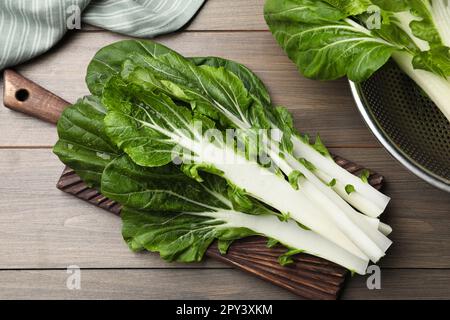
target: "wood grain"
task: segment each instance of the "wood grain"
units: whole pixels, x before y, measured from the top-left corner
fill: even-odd
[[[38,299],[191,299],[259,299],[264,300],[297,299],[297,297],[287,291],[255,278],[247,276],[236,270],[225,270],[191,269],[177,270],[157,269],[139,270],[141,269],[115,270],[106,269],[104,270],[81,270],[81,290],[67,290],[66,283],[68,275],[66,270],[8,270],[0,271],[0,299],[27,299],[31,297]],[[402,269],[388,270],[381,269],[381,290],[368,290],[366,284],[366,277],[354,277],[343,294],[342,299],[386,299],[390,300],[401,299],[448,299],[450,295],[450,270],[406,270]]]
[[[367,129],[356,108],[346,81],[324,82],[313,81],[301,77],[292,62],[288,59],[269,33],[233,32],[218,33],[198,32],[189,32],[158,38],[159,41],[188,56],[216,55],[236,60],[249,66],[262,78],[269,89],[275,103],[288,107],[293,113],[296,125],[300,130],[315,135],[318,131],[329,146],[362,147],[375,147],[380,146]],[[72,103],[88,92],[84,81],[85,71],[89,61],[98,49],[112,42],[126,38],[109,33],[78,33],[70,35],[53,51],[17,69],[22,74],[55,94]],[[56,140],[56,133],[53,128],[28,117],[0,108],[0,128],[13,123],[0,137],[0,146],[11,146],[15,145],[28,146],[52,146]],[[250,40],[253,45],[242,45]],[[324,122],[324,117],[330,120]]]
[[[265,0],[208,0],[193,21],[185,27],[185,30],[197,31],[202,30],[222,30],[231,31],[229,30],[240,31],[244,30],[247,31],[251,30],[255,31],[259,30],[268,31],[268,27],[263,16]]]
[[[120,235],[121,222],[117,217],[82,202],[57,190],[55,185],[64,167],[49,149],[5,149],[0,151],[0,262],[0,269],[23,268],[60,268],[74,263],[86,268],[167,267],[180,267],[162,262],[156,255],[142,255],[129,253]],[[394,199],[381,219],[391,224],[395,230],[392,236],[394,244],[380,264],[385,268],[450,268],[450,199],[448,195],[426,184],[404,169],[383,150],[375,149],[352,149],[333,150],[381,173],[389,178],[385,191]],[[204,267],[224,266],[208,260]]]
[[[411,299],[415,300],[426,299],[443,299],[448,300],[450,297],[450,270],[416,269],[397,269],[391,270],[381,269],[381,290],[368,290],[366,281],[363,277],[352,279],[343,294],[342,299],[354,300],[371,299],[394,300],[400,300]]]
[[[294,263],[286,267],[281,266],[277,258],[286,252],[286,248],[279,246],[272,248],[267,248],[267,239],[260,237],[250,237],[233,242],[226,255],[220,253],[216,244],[210,246],[206,252],[206,256],[226,263],[260,278],[290,291],[302,298],[318,300],[334,300],[339,297],[340,293],[345,285],[345,280],[349,274],[347,270],[331,262],[305,254],[300,254],[292,257]],[[57,184],[57,188],[80,199],[105,210],[115,215],[120,215],[121,205],[107,198],[96,190],[88,187],[76,173],[71,168],[65,168]],[[360,172],[364,168],[340,157],[335,157],[335,161],[340,165],[353,173]],[[368,181],[377,188],[382,188],[383,177],[377,174],[372,174]]]
[[[295,297],[288,292],[235,270],[223,269],[223,264],[208,260],[204,264],[192,266],[165,264],[157,255],[148,254],[142,255],[130,253],[123,243],[120,234],[120,220],[110,214],[65,195],[53,187],[63,167],[48,149],[34,149],[40,147],[49,147],[57,140],[54,126],[2,107],[0,111],[0,210],[0,269],[8,269],[0,271],[0,298],[178,298],[271,299]],[[297,127],[310,132],[321,132],[328,145],[339,147],[338,153],[375,170],[388,178],[386,192],[394,199],[384,217],[394,228],[394,244],[381,264],[383,268],[381,291],[368,291],[365,285],[366,277],[354,277],[342,297],[348,299],[450,298],[450,196],[419,180],[387,155],[366,128],[357,112],[345,81],[321,83],[305,79],[298,74],[293,63],[288,60],[267,31],[257,31],[266,29],[261,14],[264,0],[209,0],[196,18],[183,32],[156,39],[188,55],[219,55],[243,62],[254,69],[265,81],[277,103],[284,104],[294,111]],[[97,49],[106,44],[126,38],[93,28],[81,32],[69,34],[62,43],[45,55],[17,68],[28,77],[70,102],[87,93],[83,78],[87,63]],[[116,270],[83,270],[82,291],[70,291],[65,288],[67,273],[63,270],[23,270],[39,268],[64,268],[72,264],[94,268],[145,268]],[[3,89],[0,78],[0,96]]]
[[[5,106],[11,109],[53,124],[57,123],[64,108],[68,106],[68,102],[48,91],[39,85],[22,76],[18,73],[10,69],[4,71],[4,89],[3,102]]]
[[[256,278],[248,276],[238,270],[226,269],[198,269],[192,270],[186,269],[173,272],[167,269],[135,270],[81,270],[81,290],[68,290],[66,284],[68,275],[66,270],[12,271],[0,271],[0,299],[25,299],[32,297],[39,299],[183,299],[261,299],[265,300],[288,299],[298,299],[298,297],[282,289]]]

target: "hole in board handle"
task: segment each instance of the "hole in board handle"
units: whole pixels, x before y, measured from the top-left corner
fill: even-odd
[[[15,96],[16,99],[21,102],[25,102],[29,97],[29,91],[26,89],[20,89],[16,91]]]

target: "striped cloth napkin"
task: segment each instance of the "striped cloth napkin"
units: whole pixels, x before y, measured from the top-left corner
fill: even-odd
[[[137,37],[152,37],[177,30],[187,23],[203,4],[204,0],[0,0],[0,69],[19,64],[45,52],[60,40],[67,30],[79,28],[81,21],[96,26],[116,32]]]

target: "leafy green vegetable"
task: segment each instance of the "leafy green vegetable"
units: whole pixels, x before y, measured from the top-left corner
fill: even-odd
[[[270,0],[266,2],[265,16],[271,30],[278,42],[282,46],[304,75],[312,79],[330,80],[340,78],[346,75],[353,81],[361,81],[366,79],[375,71],[385,64],[397,48],[384,40],[371,35],[369,31],[362,27],[345,20],[349,15],[322,1],[298,0],[282,1]],[[353,10],[350,6],[344,6],[344,9]],[[287,15],[278,13],[289,11]],[[330,11],[334,10],[334,14],[330,16]],[[337,1],[350,3],[354,1]],[[292,14],[296,14],[296,18],[292,18]]]
[[[177,167],[170,165],[148,169],[141,167],[136,164],[127,156],[121,156],[107,165],[102,176],[101,190],[104,195],[128,207],[140,210],[163,211],[180,212],[180,211],[193,212],[201,212],[207,209],[215,208],[228,209],[231,207],[231,201],[216,196],[219,194],[226,194],[228,186],[224,180],[214,175],[204,174],[205,179],[205,183],[198,183],[183,174]]]
[[[412,63],[413,63],[414,68],[419,69],[427,70],[444,78],[449,77],[450,75],[450,51],[448,47],[444,46],[440,46],[430,49],[429,51],[421,52],[415,55]]]
[[[380,0],[288,0],[284,1],[267,0],[265,7],[265,18],[275,38],[288,55],[296,64],[301,73],[311,79],[330,80],[346,76],[352,81],[359,82],[366,80],[393,56],[399,65],[429,96],[450,120],[450,82],[447,78],[450,74],[450,9],[448,1],[436,0],[398,0],[394,1]],[[427,70],[429,74],[423,74],[421,70]],[[379,20],[374,24],[375,17]],[[431,81],[433,85],[426,85]]]
[[[309,170],[311,171],[315,171],[316,169],[316,167],[310,162],[304,158],[299,158],[298,161]]]
[[[170,160],[169,150],[179,147],[188,151],[191,156],[188,160],[205,167],[213,167],[222,173],[225,179],[252,197],[259,199],[281,212],[290,212],[291,218],[303,224],[324,237],[337,242],[355,255],[363,256],[360,250],[333,223],[342,224],[350,238],[360,238],[360,232],[341,207],[331,202],[329,198],[320,194],[317,189],[324,184],[298,162],[297,168],[307,179],[301,183],[307,185],[305,193],[291,189],[289,183],[275,174],[263,169],[258,163],[251,159],[244,158],[228,147],[203,139],[199,132],[193,130],[193,120],[197,110],[192,104],[203,103],[204,109],[213,107],[215,111],[220,112],[220,123],[233,123],[240,129],[246,130],[244,123],[250,124],[259,123],[252,113],[248,114],[240,107],[243,103],[251,108],[245,94],[237,92],[245,89],[236,82],[224,93],[221,82],[225,74],[223,69],[213,70],[209,66],[207,75],[178,55],[169,58],[167,53],[163,60],[147,61],[153,65],[148,68],[135,68],[130,72],[129,64],[125,66],[126,74],[122,73],[122,78],[115,76],[110,79],[103,92],[103,100],[109,111],[105,121],[110,138],[137,163],[143,166],[155,166],[167,164]],[[270,157],[288,176],[295,170],[279,156],[279,152],[271,152]],[[369,257],[376,261],[384,254],[373,246]],[[341,217],[333,216],[331,222],[323,210],[315,207],[326,206],[329,211]],[[223,164],[222,159],[236,158],[236,164]],[[191,105],[192,112],[184,105],[178,105],[173,102],[180,100]],[[180,65],[175,70],[172,65],[164,62],[169,59]],[[197,83],[183,78],[193,78],[197,75]],[[269,186],[279,193],[267,192]],[[218,77],[213,81],[206,81],[207,76],[211,78]],[[184,68],[187,74],[177,75]],[[152,154],[150,150],[157,150],[157,154]],[[274,148],[271,141],[268,149]],[[214,151],[204,154],[204,150]],[[224,109],[223,104],[231,105]],[[232,81],[239,80],[231,76]],[[230,95],[236,98],[230,100]],[[238,104],[239,99],[244,99]]]
[[[231,246],[234,241],[235,240],[225,240],[222,239],[218,240],[218,246],[219,252],[223,255],[227,254],[228,251],[230,246]]]
[[[352,256],[336,246],[330,246],[330,242],[310,231],[299,229],[293,221],[279,222],[274,214],[253,215],[237,211],[233,208],[227,192],[228,185],[224,179],[211,174],[203,174],[204,182],[200,183],[185,176],[173,164],[158,168],[140,167],[127,156],[122,156],[111,162],[105,169],[102,179],[102,193],[126,206],[122,213],[123,227],[123,235],[132,250],[146,250],[159,252],[162,258],[169,261],[192,262],[201,260],[207,248],[215,239],[219,239],[219,248],[224,254],[233,240],[257,234],[263,235],[301,251],[322,256],[333,261],[350,266],[362,273],[368,262]]]
[[[254,96],[257,99],[264,105],[271,105],[271,99],[266,87],[262,81],[250,70],[246,67],[236,62],[216,57],[208,57],[206,58],[200,57],[198,58],[192,58],[190,59],[195,65],[200,66],[205,65],[213,67],[222,67],[236,75],[243,83],[248,92]]]
[[[355,192],[356,190],[354,186],[350,184],[349,184],[345,186],[345,190],[347,193],[349,195]]]
[[[302,193],[295,196],[301,199],[304,191],[306,198],[314,198],[315,205],[326,207],[326,211],[333,212],[333,221],[338,222],[355,242],[365,246],[370,246],[370,256],[376,262],[384,253],[367,242],[361,241],[357,231],[349,220],[353,216],[359,215],[328,188],[324,187],[322,180],[311,172],[291,154],[297,137],[291,116],[282,108],[271,108],[271,106],[264,106],[260,100],[254,100],[257,95],[246,90],[245,81],[240,82],[239,77],[226,69],[200,66],[200,68],[174,51],[160,56],[149,57],[130,54],[131,58],[124,65],[121,77],[130,84],[165,95],[176,101],[182,101],[190,105],[195,115],[199,113],[216,121],[218,128],[230,126],[239,130],[246,137],[252,137],[254,130],[262,128],[280,132],[281,141],[269,138],[263,148],[276,168],[271,168],[277,174],[281,170],[286,177],[297,170],[307,178],[301,181]],[[252,181],[253,185],[248,183],[258,174],[250,167],[241,164],[239,169],[228,171],[225,176],[229,182],[250,194],[282,212],[290,212],[294,219],[306,225],[311,224],[304,214],[312,210],[316,211],[315,218],[324,221],[316,227],[307,226],[320,233],[317,228],[323,229],[325,222],[317,211],[306,204],[308,200],[303,198],[301,205],[294,205],[296,199],[291,191],[282,191],[284,186],[279,185],[279,181],[266,176],[263,182]],[[371,187],[363,186],[357,189],[370,196],[367,200],[361,197],[353,197],[345,199],[358,204],[369,213],[381,214],[390,199]],[[347,176],[355,177],[336,165],[330,157],[324,156],[327,160],[326,169],[339,172],[344,181],[353,181]],[[270,182],[286,199],[276,198],[260,188]],[[390,242],[379,233],[370,235],[375,238],[381,248],[387,248]],[[193,161],[218,167],[215,160],[206,160],[201,157]],[[345,246],[355,254],[359,254],[356,248],[350,249],[353,245],[348,242]],[[230,86],[222,80],[228,77],[232,81]],[[323,157],[312,145],[311,147],[318,156]],[[322,235],[334,237],[334,232]],[[310,154],[306,153],[305,157],[312,158]],[[376,202],[375,206],[367,201]],[[247,78],[252,74],[246,72]],[[222,167],[217,169],[226,172]],[[246,143],[247,147],[253,143]],[[255,152],[261,154],[260,149]],[[220,154],[224,150],[216,152]],[[297,210],[300,206],[303,210]],[[205,68],[208,72],[204,73]]]
[[[77,102],[74,106],[65,109],[57,124],[59,139],[53,150],[65,164],[76,170],[77,173],[89,186],[100,187],[100,180],[104,167],[122,153],[110,140],[104,130],[103,121],[106,111],[98,99],[94,97],[85,97]]]
[[[218,171],[223,172],[223,177],[231,183],[257,199],[264,199],[265,203],[277,209],[281,212],[290,212],[293,219],[303,223],[326,238],[330,238],[337,241],[350,250],[358,254],[358,249],[342,235],[341,231],[330,223],[328,219],[314,208],[314,204],[310,202],[301,194],[292,189],[288,182],[274,174],[264,169],[257,163],[242,158],[231,149],[226,146],[206,141],[201,134],[195,127],[193,113],[186,107],[177,104],[162,92],[156,94],[138,85],[137,80],[133,78],[131,83],[127,84],[119,77],[113,76],[106,85],[103,91],[103,103],[107,106],[108,112],[105,118],[106,131],[112,140],[139,165],[150,167],[162,166],[170,163],[173,156],[173,150],[180,147],[189,151],[192,156],[189,160],[207,167],[213,167]],[[241,105],[228,100],[222,96],[223,103],[234,103],[236,117],[241,114],[237,108]],[[280,194],[271,193],[265,188],[269,185],[277,190]],[[213,90],[211,94],[215,95],[214,101],[220,98],[220,92]],[[226,163],[223,159],[237,159],[231,164]],[[205,80],[204,85],[206,89],[213,82]],[[223,75],[223,70],[219,69],[219,80]],[[188,73],[194,72],[191,64]],[[237,82],[235,88],[240,88]],[[141,78],[146,77],[143,72]],[[244,97],[243,103],[247,103]],[[214,72],[210,69],[209,74]]]
[[[275,239],[268,239],[267,244],[266,243],[267,248],[272,248],[279,244],[279,241]]]
[[[270,125],[276,133],[282,131],[280,148],[285,151],[279,153],[279,158],[290,163],[291,169],[303,172],[304,168],[314,173],[320,180],[324,180],[323,175],[339,177],[340,182],[335,189],[345,195],[344,185],[349,184],[359,185],[354,176],[339,166],[330,158],[325,163],[319,153],[311,151],[309,139],[306,135],[300,136],[294,128],[292,117],[286,109],[281,107],[273,108],[267,90],[261,80],[245,66],[232,61],[214,57],[207,58],[192,58],[188,60],[199,66],[204,64],[213,67],[222,67],[233,73],[241,80],[251,97],[258,101],[257,105],[261,105],[265,108],[251,108],[251,114],[257,115],[247,120],[261,128]],[[158,44],[141,41],[136,46],[135,40],[125,40],[106,47],[98,52],[89,66],[87,78],[96,80],[90,85],[91,89],[98,86],[102,90],[109,78],[120,73],[122,65],[116,60],[109,60],[109,55],[113,54],[130,56],[136,53],[142,53],[142,51],[133,51],[137,46],[145,49],[155,58],[163,54],[172,53],[179,58],[181,57],[169,49]],[[373,216],[380,216],[390,199],[369,186],[364,187],[358,186],[359,197],[346,198],[350,203],[364,213]],[[200,107],[196,104],[196,110],[205,113],[214,118],[218,115],[208,107],[204,108]],[[107,66],[102,77],[98,77],[98,65],[100,61],[102,66]],[[283,152],[294,152],[294,159]],[[259,156],[261,160],[269,158],[264,153]],[[320,171],[311,163],[321,164]],[[322,145],[321,154],[327,153],[326,148]],[[262,122],[261,126],[257,124],[256,117]],[[300,164],[298,164],[295,158],[300,158]],[[234,128],[241,123],[234,123]],[[283,173],[288,176],[290,171]],[[275,168],[276,173],[281,170]],[[371,203],[377,203],[376,207]],[[247,137],[252,135],[247,133]]]
[[[313,146],[313,148],[317,151],[322,155],[326,157],[332,158],[328,150],[321,140],[319,135],[317,135],[315,142]]]
[[[131,52],[144,54],[148,54],[153,56],[167,54],[170,50],[165,47],[153,42],[134,40],[127,40],[114,43],[101,49],[95,56],[89,64],[86,79],[87,86],[93,95],[100,96],[104,86],[111,76],[116,75],[121,70],[123,62],[128,58]]]
[[[289,182],[294,189],[297,190],[299,189],[299,179],[304,177],[304,175],[299,171],[296,170],[292,172],[291,173],[288,178]]]
[[[95,186],[101,188],[102,193],[124,205],[124,236],[132,249],[158,251],[164,259],[171,261],[199,261],[212,241],[218,239],[220,252],[225,253],[232,241],[253,234],[263,235],[288,247],[322,257],[363,273],[369,259],[376,261],[381,258],[391,243],[378,229],[378,220],[364,217],[345,202],[354,200],[370,213],[373,205],[377,213],[386,201],[368,186],[358,189],[358,196],[346,197],[339,194],[342,184],[351,180],[345,170],[336,165],[319,137],[313,145],[295,130],[292,117],[285,108],[272,106],[268,92],[261,80],[247,68],[235,62],[213,57],[188,59],[169,49],[152,42],[128,40],[101,49],[88,68],[87,82],[91,92],[99,98],[90,98],[93,102],[80,102],[64,112],[60,132],[61,139],[55,149],[59,157],[81,174]],[[330,188],[325,184],[327,172],[336,173],[335,185]],[[83,113],[80,129],[72,129],[79,108]],[[235,129],[230,141],[224,141],[229,129]],[[71,151],[73,140],[83,148]],[[271,132],[260,135],[261,129]],[[95,155],[103,161],[92,160]],[[330,10],[330,16],[338,11]]]
[[[366,262],[356,258],[311,232],[305,234],[299,233],[292,223],[282,223],[277,220],[276,214],[265,208],[257,200],[252,200],[256,205],[251,209],[263,215],[260,220],[250,214],[229,211],[233,206],[233,201],[228,196],[229,185],[220,177],[207,173],[203,175],[204,180],[201,184],[185,175],[173,165],[150,168],[139,167],[127,156],[114,153],[109,162],[95,163],[96,151],[72,161],[65,157],[67,150],[59,147],[54,150],[64,161],[68,160],[76,171],[82,173],[84,169],[92,167],[102,174],[102,181],[99,180],[100,174],[95,174],[92,180],[96,186],[102,186],[102,193],[126,206],[122,211],[123,234],[132,251],[148,250],[160,252],[161,256],[168,261],[192,262],[201,260],[206,249],[214,239],[219,239],[220,250],[224,253],[233,240],[255,234],[262,234],[261,231],[267,230],[271,236],[275,236],[291,245],[301,245],[311,249],[310,253],[322,255],[333,261],[364,272]],[[89,97],[65,110],[62,119],[66,124],[75,122],[84,128],[84,133],[71,135],[61,132],[65,137],[64,143],[67,145],[92,141],[89,147],[95,150],[109,150],[111,146],[105,149],[103,117],[104,108],[95,100]],[[326,251],[317,251],[315,247],[322,242]],[[79,122],[81,109],[85,116]],[[59,141],[57,146],[64,146],[63,141]],[[72,157],[77,157],[77,151],[73,151]],[[254,226],[256,232],[246,228]],[[71,127],[67,125],[66,129],[70,132]],[[95,110],[103,111],[96,115]],[[95,104],[85,102],[94,100]],[[218,211],[220,216],[216,217]]]
[[[278,262],[279,260],[280,265],[285,266],[289,265],[294,263],[294,260],[291,258],[295,255],[302,253],[302,250],[295,249],[291,249],[279,257]]]
[[[222,252],[229,245],[229,241],[256,234],[245,227],[232,227],[228,222],[214,217],[214,212],[226,213],[230,208],[231,203],[226,197],[227,185],[225,181],[213,175],[205,175],[205,184],[200,184],[189,178],[172,165],[162,167],[146,168],[138,166],[127,156],[122,156],[111,162],[105,169],[102,179],[102,193],[108,197],[122,204],[126,207],[122,212],[124,238],[133,250],[146,250],[159,252],[162,258],[169,261],[178,261],[187,262],[200,261],[209,245],[216,239],[223,241],[221,246]]]
[[[333,187],[335,186],[337,182],[336,179],[333,178],[328,184],[328,186]]]
[[[361,172],[361,177],[360,175],[361,180],[365,183],[369,183],[370,172],[366,169]]]

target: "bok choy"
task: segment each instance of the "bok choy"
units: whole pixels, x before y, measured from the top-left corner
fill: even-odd
[[[270,210],[255,202],[253,210],[246,213],[236,210],[226,182],[221,178],[207,173],[202,175],[203,184],[189,178],[172,165],[154,168],[144,168],[138,166],[125,155],[110,163],[104,171],[102,182],[102,193],[107,196],[124,204],[127,209],[122,213],[124,238],[133,250],[141,250],[158,251],[165,260],[188,262],[200,261],[206,250],[213,240],[218,239],[225,254],[227,242],[253,235],[261,235],[278,241],[289,248],[322,257],[362,274],[366,271],[368,261],[358,258],[313,232],[300,227],[293,221],[281,222]]]
[[[203,183],[190,178],[172,164],[161,167],[140,167],[116,148],[106,135],[103,121],[107,111],[96,97],[85,97],[65,110],[58,123],[59,140],[53,149],[62,161],[71,166],[89,185],[100,189],[104,195],[122,204],[123,236],[132,251],[148,250],[160,253],[162,258],[169,261],[190,262],[200,261],[209,245],[215,240],[219,239],[219,247],[224,254],[230,241],[253,235],[261,235],[277,241],[296,252],[303,252],[322,257],[359,273],[365,273],[368,261],[351,255],[347,251],[290,220],[286,222],[280,221],[278,214],[256,200],[250,199],[252,206],[246,206],[245,212],[235,209],[241,207],[233,191],[224,179],[208,173],[202,173]]]
[[[152,42],[130,40],[116,43],[100,50],[89,65],[86,81],[93,97],[87,97],[65,111],[58,125],[60,139],[55,147],[55,153],[87,182],[101,189],[104,194],[124,205],[124,235],[132,248],[158,251],[170,260],[197,261],[213,239],[228,241],[256,233],[274,239],[290,248],[323,257],[362,274],[369,260],[378,262],[392,243],[386,236],[391,230],[377,218],[384,210],[390,199],[367,184],[367,172],[360,177],[353,176],[337,165],[319,138],[313,143],[295,129],[291,116],[285,108],[273,106],[268,92],[261,80],[247,68],[237,63],[219,58],[186,58],[168,48]],[[189,234],[188,242],[183,242],[183,230]],[[175,245],[178,235],[181,242]],[[186,231],[186,224],[193,229]]]
[[[415,81],[450,121],[450,7],[447,0],[399,0],[393,1],[373,0],[267,0],[265,7],[265,18],[274,36],[303,74],[309,78],[324,80],[336,79],[345,76],[356,83],[366,80],[392,57],[403,71]]]

